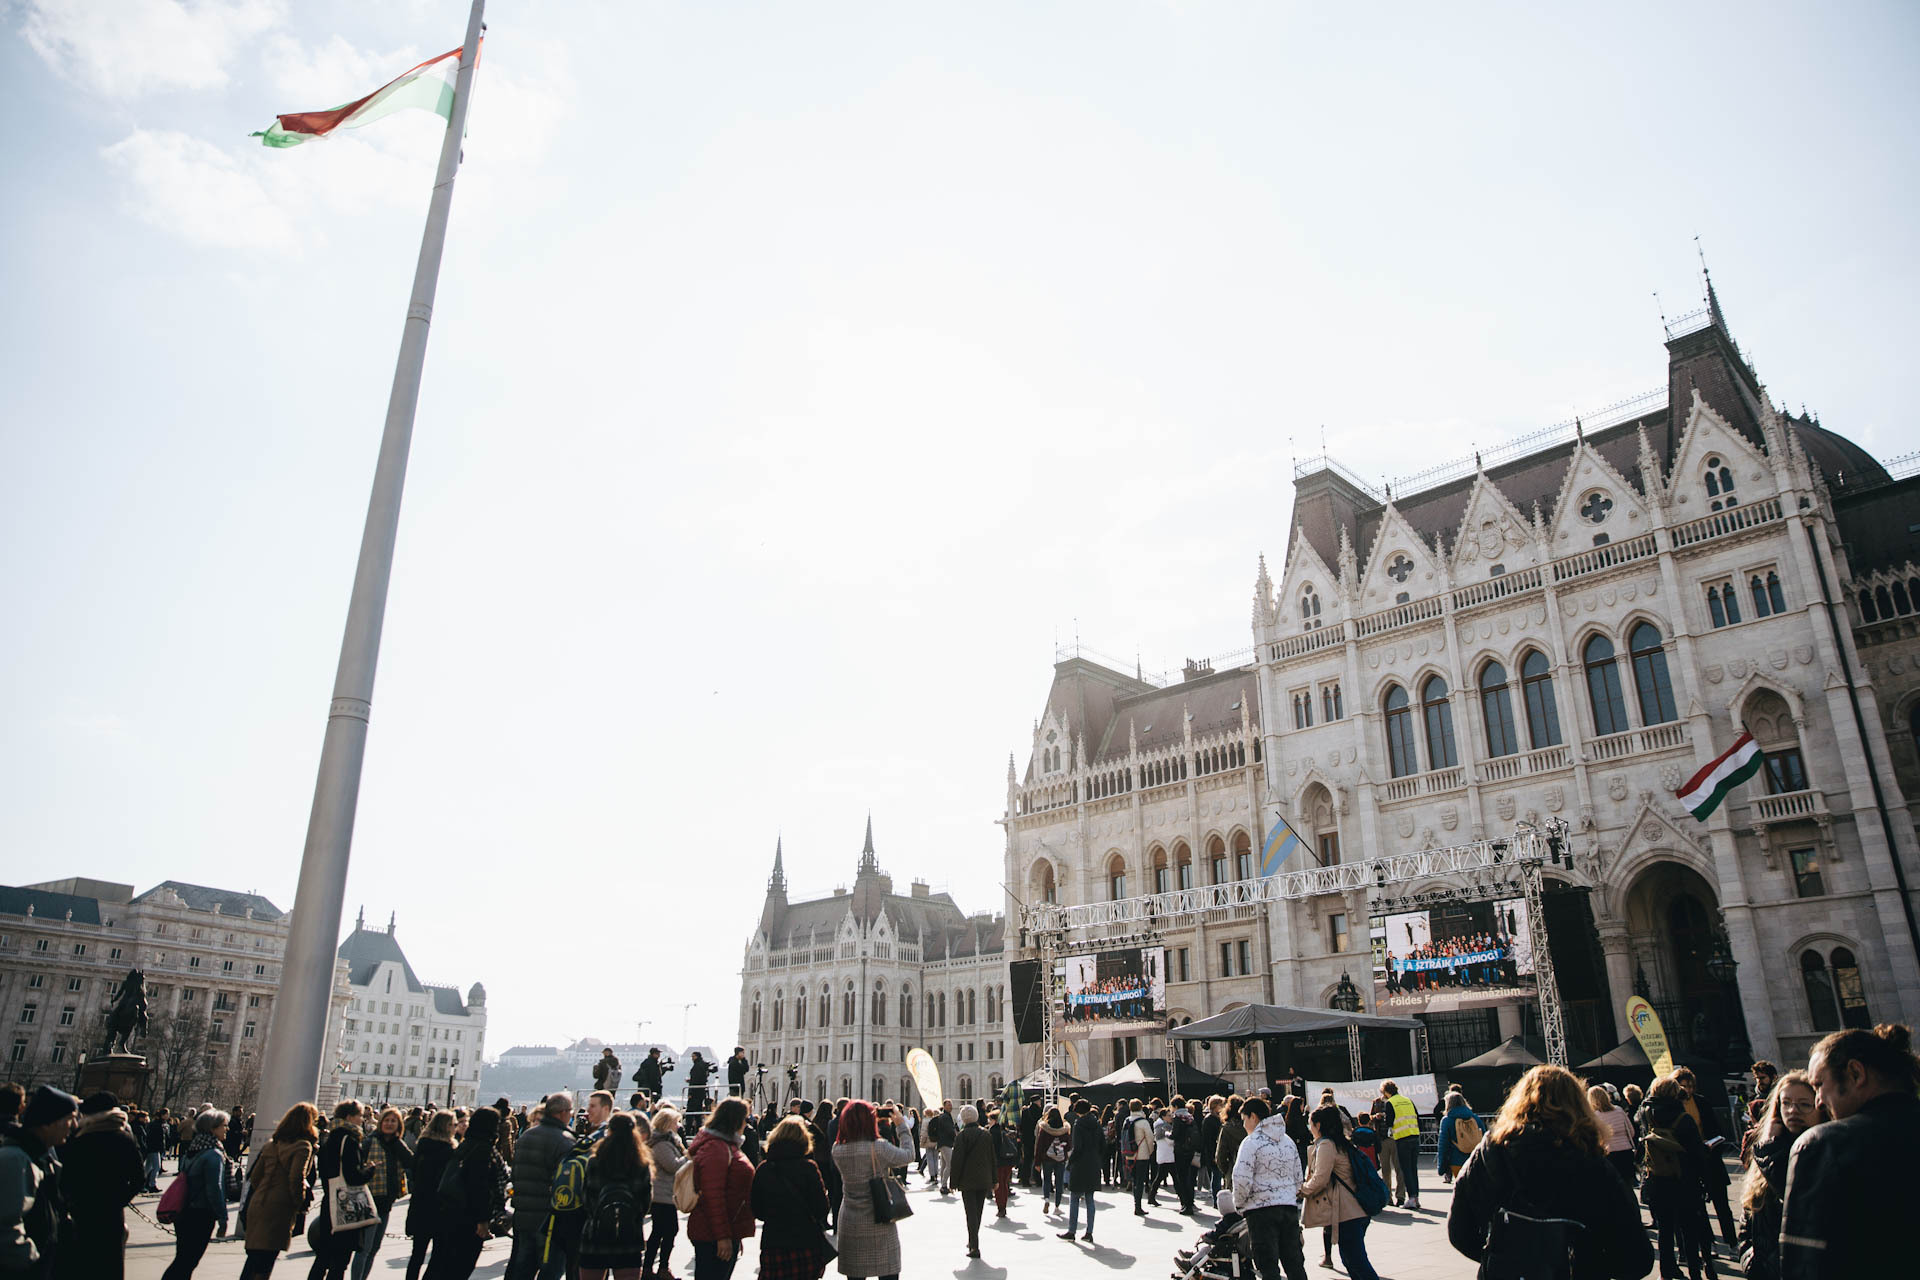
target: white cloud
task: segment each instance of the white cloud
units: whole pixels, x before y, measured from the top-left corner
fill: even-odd
[[[106,97],[126,99],[154,90],[220,88],[228,82],[228,64],[243,45],[286,20],[285,0],[27,0],[22,32],[28,43],[55,72]]]
[[[293,221],[269,191],[259,172],[208,142],[177,132],[140,129],[102,151],[108,165],[120,171],[127,183],[130,212],[145,221],[200,246],[276,250],[291,248],[295,241]]]

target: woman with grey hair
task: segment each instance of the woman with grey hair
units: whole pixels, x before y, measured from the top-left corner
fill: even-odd
[[[227,1187],[230,1176],[223,1146],[230,1120],[229,1113],[210,1108],[195,1118],[193,1135],[182,1155],[178,1176],[187,1182],[186,1201],[175,1221],[176,1253],[161,1280],[189,1280],[205,1252],[216,1229],[222,1238],[228,1233]]]

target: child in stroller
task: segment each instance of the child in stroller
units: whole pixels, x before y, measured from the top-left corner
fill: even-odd
[[[1243,1217],[1235,1211],[1231,1189],[1223,1189],[1217,1194],[1216,1205],[1221,1215],[1219,1222],[1203,1234],[1193,1249],[1183,1249],[1177,1253],[1174,1280],[1232,1280],[1253,1274],[1249,1229]]]

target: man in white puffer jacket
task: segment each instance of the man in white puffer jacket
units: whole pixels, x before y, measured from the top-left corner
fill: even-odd
[[[1264,1099],[1254,1098],[1245,1103],[1241,1113],[1249,1134],[1241,1146],[1232,1173],[1233,1201],[1248,1223],[1255,1265],[1261,1280],[1280,1280],[1283,1268],[1287,1280],[1306,1280],[1299,1212],[1299,1192],[1302,1174],[1298,1148],[1286,1131],[1284,1121]]]

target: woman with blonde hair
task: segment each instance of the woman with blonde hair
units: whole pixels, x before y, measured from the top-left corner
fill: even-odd
[[[1471,1260],[1515,1267],[1549,1253],[1567,1258],[1561,1272],[1574,1280],[1637,1280],[1653,1267],[1653,1250],[1643,1230],[1637,1203],[1606,1162],[1606,1137],[1578,1078],[1562,1067],[1543,1064],[1532,1068],[1520,1079],[1458,1176],[1447,1229],[1451,1245]]]
[[[679,1219],[672,1192],[674,1175],[686,1159],[686,1147],[677,1133],[683,1116],[671,1106],[663,1106],[653,1115],[648,1145],[654,1172],[651,1197],[651,1223],[645,1246],[642,1267],[643,1274],[656,1276],[661,1280],[676,1280],[669,1266],[670,1256],[679,1232]]]
[[[1603,1086],[1594,1085],[1587,1088],[1587,1095],[1597,1118],[1606,1134],[1607,1146],[1607,1159],[1629,1189],[1637,1187],[1637,1164],[1633,1126],[1630,1116],[1624,1108],[1614,1106],[1611,1097]]]
[[[1750,1167],[1745,1181],[1740,1257],[1747,1280],[1776,1280],[1780,1273],[1780,1240],[1789,1156],[1796,1139],[1814,1125],[1827,1122],[1831,1117],[1819,1102],[1809,1074],[1796,1070],[1780,1075],[1766,1098],[1753,1134]]]

